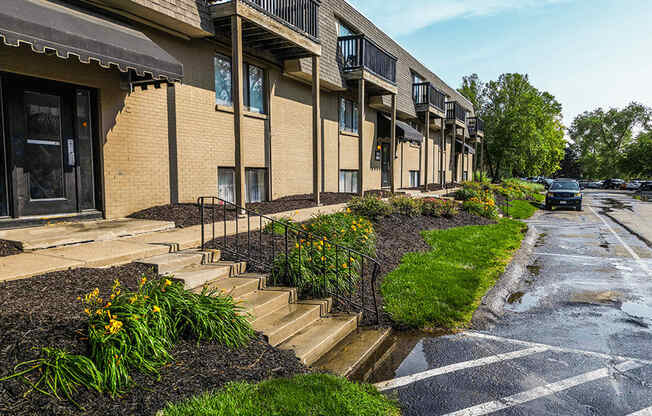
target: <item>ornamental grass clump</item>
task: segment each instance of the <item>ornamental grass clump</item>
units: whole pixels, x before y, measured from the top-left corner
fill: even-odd
[[[359,283],[359,275],[364,262],[362,254],[373,257],[375,255],[376,237],[371,221],[353,214],[349,212],[315,216],[310,222],[302,225],[303,232],[296,236],[296,240],[287,257],[283,254],[276,257],[272,272],[274,281],[296,287],[302,297],[324,297],[335,292],[344,293],[353,292]]]
[[[458,207],[456,202],[451,200],[445,199],[428,197],[422,200],[422,215],[426,216],[435,217],[439,217],[450,218],[458,214]]]
[[[245,312],[231,297],[205,288],[198,294],[185,290],[182,282],[163,279],[149,281],[143,276],[136,291],[123,290],[120,282],[116,279],[108,298],[102,298],[98,288],[79,298],[88,321],[88,356],[71,355],[62,350],[42,348],[41,358],[19,364],[16,368],[17,373],[9,377],[20,377],[35,390],[61,399],[60,391],[70,401],[77,387],[81,386],[114,395],[123,391],[132,384],[132,371],[138,371],[158,378],[160,368],[173,361],[170,351],[180,338],[219,342],[227,347],[234,348],[244,345],[254,334]],[[35,383],[25,376],[38,369],[41,375]]]
[[[412,217],[415,217],[421,215],[421,199],[413,198],[407,196],[399,195],[391,198],[389,202],[393,209],[396,213]]]

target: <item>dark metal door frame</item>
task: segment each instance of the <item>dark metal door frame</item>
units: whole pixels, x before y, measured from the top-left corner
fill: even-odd
[[[381,145],[381,187],[391,187],[391,153],[392,155],[391,147],[391,143],[383,142]]]

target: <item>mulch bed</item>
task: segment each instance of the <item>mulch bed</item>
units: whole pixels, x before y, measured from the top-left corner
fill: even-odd
[[[157,206],[136,212],[128,216],[130,218],[154,220],[171,221],[175,222],[177,227],[186,227],[201,224],[199,208],[197,204],[169,204],[167,205]],[[314,207],[316,206],[314,202],[312,194],[304,194],[284,197],[273,201],[247,204],[246,208],[265,215]],[[322,205],[334,205],[347,202],[355,195],[342,193],[321,193],[321,201]],[[206,206],[204,222],[208,223],[213,221],[213,217],[212,206]],[[223,206],[215,206],[215,220],[224,220],[224,210]],[[235,218],[235,210],[226,209],[226,219],[231,220]]]
[[[4,240],[0,240],[0,257],[4,257],[22,253],[22,251],[19,246],[15,243],[10,241]]]
[[[13,373],[14,365],[37,357],[32,347],[46,346],[64,348],[71,353],[84,354],[88,345],[82,339],[87,321],[76,298],[98,287],[106,297],[115,278],[119,278],[124,286],[135,289],[143,273],[155,278],[154,273],[145,265],[132,264],[124,266],[104,269],[78,269],[53,273],[22,280],[0,283],[0,378]],[[243,348],[232,351],[218,344],[192,341],[180,341],[171,352],[177,362],[161,370],[161,381],[137,373],[133,374],[136,387],[116,398],[81,389],[76,400],[85,407],[87,415],[154,415],[167,401],[179,401],[191,395],[222,387],[226,382],[239,380],[258,381],[274,376],[289,376],[310,371],[290,352],[278,350],[269,345],[260,335]],[[76,415],[82,413],[74,405],[33,392],[23,399],[27,387],[13,379],[0,383],[0,415]]]

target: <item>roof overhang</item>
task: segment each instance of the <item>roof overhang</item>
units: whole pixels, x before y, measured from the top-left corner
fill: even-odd
[[[2,7],[0,11],[0,35],[6,45],[17,47],[24,43],[30,45],[33,51],[39,53],[55,53],[58,57],[66,59],[73,55],[83,63],[95,61],[104,68],[116,67],[124,73],[131,69],[141,76],[150,75],[156,79],[164,78],[170,81],[183,80],[183,65],[159,46],[143,33],[131,27],[108,19],[79,8],[48,0],[2,0]]]
[[[459,144],[460,149],[463,144],[465,148],[469,154],[475,154],[475,149],[467,143],[465,143],[462,141],[458,139],[456,139],[457,144]],[[459,153],[461,152],[456,152]],[[457,145],[456,147],[458,147]]]
[[[396,136],[397,140],[420,144],[424,141],[424,136],[417,130],[408,124],[404,122],[397,119],[396,122]],[[391,118],[383,114],[383,117],[391,122]]]

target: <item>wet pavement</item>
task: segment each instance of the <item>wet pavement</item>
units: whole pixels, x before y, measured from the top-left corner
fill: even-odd
[[[420,334],[403,335],[386,365],[376,372],[373,379],[381,390],[401,401],[405,415],[621,415],[652,416],[652,249],[644,242],[610,219],[605,213],[631,209],[632,204],[640,203],[624,192],[586,191],[583,212],[557,210],[543,213],[530,222],[540,233],[528,271],[519,289],[510,295],[505,314],[492,329],[437,337]],[[652,218],[640,218],[641,223]]]

